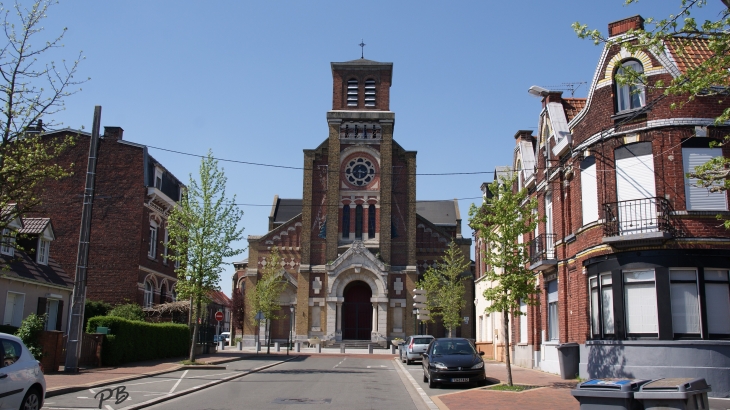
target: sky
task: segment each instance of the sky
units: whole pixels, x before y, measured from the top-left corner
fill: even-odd
[[[577,20],[606,34],[608,23],[638,14],[663,18],[679,11],[680,0],[646,0],[624,7],[623,0],[489,1],[313,1],[63,0],[50,8],[36,42],[50,40],[65,27],[64,47],[40,58],[73,60],[83,55],[76,79],[90,78],[52,119],[63,127],[91,129],[94,105],[102,106],[101,126],[122,126],[125,140],[148,145],[150,154],[186,184],[197,172],[201,156],[211,150],[227,175],[227,195],[234,196],[243,211],[244,236],[266,234],[274,194],[284,198],[302,198],[302,171],[222,161],[229,160],[295,167],[303,167],[303,149],[314,149],[327,138],[326,112],[332,108],[332,80],[330,63],[360,59],[362,40],[365,58],[395,64],[389,104],[396,117],[394,139],[407,150],[417,151],[417,174],[470,173],[465,175],[417,176],[417,200],[459,199],[464,238],[473,235],[467,224],[469,204],[481,202],[480,184],[492,181],[495,166],[511,164],[516,130],[536,129],[541,101],[526,92],[532,84],[554,90],[576,88],[574,97],[586,97],[602,48],[577,37],[570,25]],[[720,0],[714,0],[696,16],[715,18],[721,9]],[[233,265],[227,264],[220,285],[230,296]],[[246,239],[233,245],[244,251],[227,262],[244,260],[248,255]]]

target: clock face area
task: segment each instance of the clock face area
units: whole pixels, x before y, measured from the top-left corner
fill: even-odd
[[[362,153],[356,153],[346,159],[343,164],[343,174],[342,178],[345,184],[353,188],[366,188],[371,187],[377,178],[377,162],[369,155]]]

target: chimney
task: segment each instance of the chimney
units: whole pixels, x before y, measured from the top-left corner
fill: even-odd
[[[103,137],[106,138],[120,140],[124,139],[123,138],[123,130],[121,127],[115,126],[105,126],[104,128],[104,132]]]
[[[518,130],[514,137],[517,143],[518,143],[523,140],[526,141],[532,141],[533,137],[532,136],[532,131],[530,130]]]
[[[644,30],[644,19],[640,15],[636,15],[625,19],[609,23],[608,28],[609,37],[617,36],[625,33],[631,30]]]

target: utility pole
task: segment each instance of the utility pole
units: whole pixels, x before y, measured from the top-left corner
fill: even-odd
[[[79,371],[78,365],[82,341],[87,278],[87,271],[90,235],[93,202],[100,127],[101,106],[95,106],[90,144],[84,195],[76,269],[66,348],[67,352],[65,363],[64,372],[69,373],[75,373]]]

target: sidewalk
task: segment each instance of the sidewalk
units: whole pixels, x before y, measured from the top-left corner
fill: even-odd
[[[520,393],[488,390],[480,388],[438,395],[430,398],[442,409],[456,410],[480,408],[487,408],[496,410],[513,409],[528,410],[532,409],[549,410],[579,410],[580,406],[577,400],[570,394],[570,390],[577,384],[578,380],[563,380],[559,376],[535,370],[519,367],[512,365],[513,384],[540,386],[540,388],[531,389]],[[507,376],[505,363],[485,360],[486,373],[489,378],[497,379],[506,384]]]

